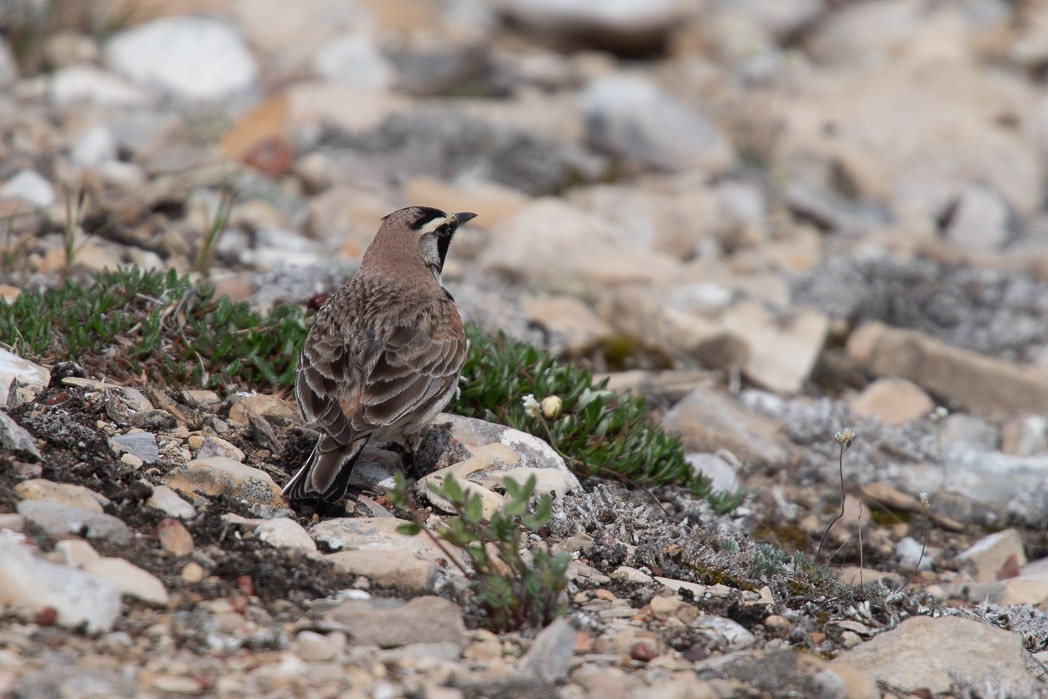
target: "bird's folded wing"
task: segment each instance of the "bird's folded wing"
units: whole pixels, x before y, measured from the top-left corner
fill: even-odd
[[[427,407],[435,398],[445,395],[455,383],[466,353],[466,342],[460,325],[424,319],[411,326],[400,325],[389,337],[385,347],[365,375],[365,385],[359,400],[364,421],[376,426],[393,424],[414,412]]]

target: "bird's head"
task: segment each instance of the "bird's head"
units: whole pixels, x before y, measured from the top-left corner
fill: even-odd
[[[413,206],[398,210],[385,216],[374,241],[365,255],[364,263],[372,254],[372,248],[402,256],[417,255],[439,280],[451,241],[458,227],[476,217],[472,212],[447,213],[432,207]]]

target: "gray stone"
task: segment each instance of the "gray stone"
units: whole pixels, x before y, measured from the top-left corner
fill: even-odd
[[[465,640],[465,631],[460,608],[450,601],[435,596],[422,596],[405,603],[397,599],[351,600],[343,603],[325,614],[326,619],[339,623],[352,637],[352,643],[359,645],[377,645],[384,648],[398,647],[418,643],[453,643],[461,648]]]
[[[117,160],[118,152],[116,139],[111,130],[103,125],[97,125],[88,129],[79,136],[70,154],[72,161],[77,164],[87,166],[96,166],[106,161]]]
[[[55,538],[71,534],[85,536],[90,539],[101,539],[120,546],[130,544],[131,534],[129,527],[117,517],[47,500],[23,500],[17,504],[17,512]]]
[[[521,671],[541,680],[554,684],[562,682],[567,678],[569,666],[573,655],[576,637],[575,629],[565,617],[559,617],[537,635],[528,651],[521,659],[518,665]]]
[[[870,641],[842,653],[830,663],[831,667],[845,666],[859,670],[874,679],[906,692],[913,692],[925,687],[935,695],[951,691],[955,677],[978,687],[984,682],[1015,696],[1034,696],[1043,686],[1037,679],[1040,674],[1037,665],[1025,649],[1020,635],[978,621],[956,617],[914,617],[903,622],[896,628],[878,635]]]
[[[734,465],[717,454],[703,453],[691,453],[685,457],[693,472],[699,472],[711,480],[714,489],[727,492],[735,492],[739,487],[739,476]]]
[[[396,77],[394,67],[369,38],[358,34],[344,34],[333,39],[320,48],[313,58],[313,68],[319,76],[330,82],[361,88],[387,89],[392,85]]]
[[[122,594],[130,596],[157,607],[166,607],[170,602],[170,598],[163,584],[157,577],[122,558],[108,557],[100,557],[84,563],[83,569],[88,573],[110,581],[118,587]]]
[[[86,102],[101,106],[142,106],[152,102],[149,94],[114,75],[92,66],[75,65],[59,69],[51,78],[50,83],[51,99],[60,106],[68,106]]]
[[[19,425],[9,416],[4,412],[0,410],[0,448],[13,453],[21,457],[39,461],[42,457],[31,434]]]
[[[314,541],[302,526],[292,519],[283,517],[266,520],[255,529],[255,536],[268,544],[277,548],[293,549],[308,552],[315,552],[317,548]]]
[[[35,610],[54,608],[57,612],[57,622],[64,627],[74,628],[84,624],[90,633],[110,631],[122,610],[120,590],[112,583],[76,569],[56,564],[34,557],[27,546],[0,536],[0,557],[3,561],[0,571],[0,600]]]
[[[1018,221],[1017,216],[1001,193],[994,187],[981,183],[973,183],[967,186],[950,208],[945,217],[945,234],[948,241],[952,244],[978,251],[988,252],[1001,249],[1018,236]]]
[[[206,17],[184,16],[156,20],[120,31],[105,45],[106,62],[115,70],[142,87],[159,89],[177,99],[193,102],[223,100],[247,96],[257,89],[258,71],[254,58],[240,35],[226,23]]]
[[[36,171],[27,169],[20,171],[0,186],[0,200],[13,199],[18,199],[33,207],[41,208],[48,207],[56,201],[56,196],[53,185]]]
[[[597,80],[586,89],[582,97],[585,103],[587,138],[593,146],[630,162],[661,170],[674,171],[695,169],[711,174],[721,173],[733,164],[735,156],[731,144],[714,124],[679,102],[652,82],[640,76],[612,75]]]
[[[117,453],[129,453],[141,459],[144,463],[149,464],[155,463],[159,455],[159,451],[156,439],[156,435],[150,432],[136,432],[120,435],[116,435],[110,438],[110,444]]]

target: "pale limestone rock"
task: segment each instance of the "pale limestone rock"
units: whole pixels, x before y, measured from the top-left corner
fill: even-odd
[[[874,381],[850,402],[850,410],[855,414],[874,418],[890,425],[900,425],[929,415],[935,408],[934,402],[919,386],[907,380],[893,377],[887,377]]]

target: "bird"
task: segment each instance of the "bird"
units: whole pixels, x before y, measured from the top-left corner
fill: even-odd
[[[281,491],[288,500],[319,500],[335,504],[347,495],[351,471],[369,440],[378,443],[398,442],[413,452],[419,446],[420,434],[453,398],[467,353],[467,339],[455,301],[442,282],[442,271],[456,229],[477,216],[471,212],[449,213],[428,206],[410,206],[385,215],[356,272],[322,305],[303,344],[295,384],[296,400],[305,419],[317,427],[320,434],[311,455]]]

